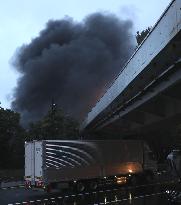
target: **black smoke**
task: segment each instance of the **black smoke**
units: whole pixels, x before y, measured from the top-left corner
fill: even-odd
[[[39,36],[35,38],[28,44],[21,47],[16,54],[14,63],[15,67],[21,74],[14,92],[14,99],[12,103],[12,109],[21,113],[23,124],[26,125],[31,121],[35,121],[39,119],[44,115],[50,107],[52,98],[54,98],[55,102],[64,110],[64,112],[79,120],[83,118],[103,93],[108,85],[120,71],[122,67],[133,51],[134,45],[134,38],[132,34],[132,22],[128,20],[124,21],[111,14],[100,13],[96,13],[87,17],[81,22],[76,22],[67,17],[61,20],[52,20],[48,22],[45,29],[40,32]]]

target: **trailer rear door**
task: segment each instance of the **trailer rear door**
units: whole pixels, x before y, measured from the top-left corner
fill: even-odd
[[[43,150],[43,141],[35,141],[31,142],[25,142],[25,182],[27,186],[42,186],[43,170],[43,154],[42,156]]]
[[[34,173],[35,169],[34,164],[34,142],[25,142],[25,179],[26,185],[34,185]]]
[[[35,182],[37,186],[41,186],[42,185],[43,175],[43,142],[41,141],[34,141],[34,145],[35,147],[34,151],[35,157],[34,156],[35,162],[35,171],[34,176],[35,174]]]

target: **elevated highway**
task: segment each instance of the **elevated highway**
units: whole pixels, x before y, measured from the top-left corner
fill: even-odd
[[[121,70],[118,76],[106,92],[88,114],[82,125],[82,131],[90,133],[100,132],[112,132],[127,135],[134,133],[139,133],[148,132],[153,129],[159,129],[163,125],[165,126],[181,122],[181,0],[173,0],[161,16],[150,32],[126,64]]]

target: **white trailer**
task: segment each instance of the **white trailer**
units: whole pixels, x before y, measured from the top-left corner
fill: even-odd
[[[143,141],[133,140],[86,140],[88,141],[80,140],[69,141],[65,140],[45,140],[41,141],[25,142],[25,181],[26,187],[38,187],[48,189],[53,186],[63,187],[63,185],[68,187],[75,186],[80,191],[84,190],[86,186],[96,189],[99,184],[113,183],[124,184],[130,181],[131,178],[135,180],[135,176],[139,176],[146,173],[153,174],[157,168],[155,159],[153,158],[153,154],[147,145]]]

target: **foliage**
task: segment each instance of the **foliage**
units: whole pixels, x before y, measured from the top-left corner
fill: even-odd
[[[17,113],[11,110],[0,107],[0,169],[11,168],[19,168],[23,166],[24,160],[24,145],[25,131],[20,125],[20,115]]]
[[[64,115],[61,109],[57,108],[57,107],[54,103],[54,105],[48,112],[44,117],[43,119],[35,123],[31,123],[28,136],[29,139],[27,140],[37,139],[35,140],[48,139],[60,139],[58,140],[64,139],[69,140],[74,139],[78,139],[79,135],[78,129],[79,131],[79,126],[78,122],[71,118],[71,117]]]
[[[141,30],[141,34],[138,30],[137,33],[136,38],[138,45],[140,45],[150,31],[151,29],[151,27],[148,27],[148,28],[142,31]]]

